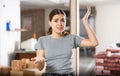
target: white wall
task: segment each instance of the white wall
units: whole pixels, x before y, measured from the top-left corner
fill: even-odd
[[[97,15],[96,16],[96,34],[98,38],[99,42],[99,45],[96,50],[98,51],[96,52],[105,51],[107,47],[111,45],[111,44],[115,42],[115,43],[118,42],[120,43],[120,5],[105,5],[107,6],[103,5],[105,6],[96,6]]]
[[[2,14],[0,12],[0,48],[1,46],[1,20]],[[2,9],[2,2],[0,2],[0,9]],[[1,51],[0,53],[1,56]],[[1,57],[0,59],[1,61]],[[0,49],[1,50],[1,47]]]
[[[1,0],[0,3],[0,66],[9,66],[10,62],[10,61],[14,55],[13,54],[14,51],[20,47],[20,31],[16,31],[13,29],[17,28],[20,29],[20,0]],[[14,31],[6,31],[6,22],[8,21],[12,22],[10,24],[10,29]]]

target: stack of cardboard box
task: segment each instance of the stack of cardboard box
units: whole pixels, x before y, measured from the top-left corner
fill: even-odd
[[[22,76],[23,74],[23,70],[27,68],[27,64],[31,61],[28,59],[22,59],[20,60],[12,60],[11,65],[11,76],[18,76],[18,75]]]
[[[120,49],[114,49],[108,48],[110,49],[106,49],[106,51],[102,53],[99,53],[95,55],[96,62],[95,73],[97,75],[120,75]]]
[[[26,59],[16,60],[12,60],[11,65],[11,73],[10,71],[11,76],[24,76],[29,75],[36,76],[36,72],[40,72],[39,74],[41,74],[41,72],[39,69],[41,65],[37,64],[36,65],[33,61],[29,61],[31,60],[24,58]],[[39,76],[40,76],[41,75],[39,75]]]

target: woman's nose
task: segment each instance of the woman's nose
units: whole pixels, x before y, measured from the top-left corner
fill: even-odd
[[[58,25],[62,25],[62,21],[58,21]]]

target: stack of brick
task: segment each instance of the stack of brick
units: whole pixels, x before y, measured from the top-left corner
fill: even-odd
[[[106,50],[104,53],[99,53],[94,56],[96,60],[95,74],[98,75],[120,75],[120,49],[109,49],[111,48],[107,49]]]

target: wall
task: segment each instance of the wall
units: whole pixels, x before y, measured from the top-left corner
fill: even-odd
[[[1,20],[2,14],[1,12],[0,17],[0,56],[1,54],[1,31],[2,33],[1,28],[1,24],[2,18]],[[2,2],[0,2],[0,11],[2,8]],[[1,56],[0,59],[1,60]],[[0,62],[1,65],[1,61]]]
[[[45,35],[45,32],[44,28],[45,30],[44,26],[45,28],[44,20],[44,16],[45,12],[44,14],[44,9],[35,9],[33,10],[25,10],[21,12],[22,18],[26,16],[28,16],[32,18],[32,26],[31,30],[27,31],[22,31],[21,34],[21,41],[24,41],[28,39],[32,38],[33,33],[36,33],[37,37],[37,40],[40,36]]]
[[[48,19],[49,21],[49,14],[52,9],[45,9],[45,17],[44,15],[45,19],[45,34],[48,30],[49,26]]]
[[[119,42],[120,44],[120,5],[105,5],[103,6],[96,6],[97,13],[96,18],[96,34],[98,38],[99,42],[99,46],[96,48],[97,52],[96,53],[101,51],[105,51],[107,47],[111,45],[113,43]]]
[[[20,0],[11,0],[13,1],[9,0],[1,0],[0,3],[0,66],[9,66],[10,62],[10,61],[12,58],[13,56],[14,58],[13,52],[20,47],[20,31],[16,31],[13,29],[17,28],[20,29]],[[6,22],[9,21],[10,21],[10,29],[13,31],[6,31]]]

